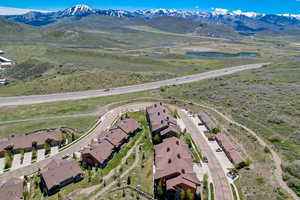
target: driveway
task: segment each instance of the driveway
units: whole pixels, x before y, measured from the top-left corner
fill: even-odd
[[[205,133],[207,130],[205,126],[203,125],[197,125],[202,121],[197,117],[193,117],[191,118],[193,122],[198,129],[200,134],[202,134],[203,137],[211,149],[214,153],[216,157],[221,165],[226,175],[229,170],[227,169],[234,168],[234,166],[233,165],[224,152],[216,152],[217,149],[222,149],[216,141],[209,141],[206,136]],[[233,180],[229,178],[228,178],[231,182]]]
[[[215,188],[215,199],[220,200],[233,200],[233,197],[229,182],[223,170],[222,166],[216,157],[214,153],[205,139],[206,139],[199,130],[197,126],[184,110],[179,110],[179,114],[185,124],[188,133],[190,133],[197,146],[202,153],[202,154],[208,158],[208,164],[209,169]]]
[[[51,147],[50,156],[56,155],[59,151],[58,148],[58,146],[53,146]]]
[[[22,166],[27,166],[31,164],[32,156],[32,151],[28,152],[26,152],[24,153],[24,157],[23,161]]]
[[[12,165],[11,170],[17,169],[21,167],[21,154],[19,153],[15,154],[14,155]]]
[[[38,162],[45,159],[45,149],[38,149],[37,152],[37,162]]]
[[[0,157],[0,174],[3,173],[5,166],[5,157]]]

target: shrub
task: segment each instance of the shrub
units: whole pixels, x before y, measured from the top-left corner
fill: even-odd
[[[5,74],[10,77],[20,80],[28,80],[33,79],[39,77],[45,73],[45,72],[54,67],[54,66],[49,63],[42,62],[38,60],[34,59],[30,59],[26,61],[25,62],[18,64],[13,67],[8,69]]]

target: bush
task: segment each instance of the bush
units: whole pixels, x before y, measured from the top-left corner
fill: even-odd
[[[264,152],[266,153],[270,153],[270,149],[266,146],[264,148]]]
[[[271,114],[267,116],[267,118],[268,122],[276,124],[280,124],[284,123],[284,122],[283,118],[276,113],[271,113]]]
[[[18,64],[13,67],[8,69],[5,74],[7,76],[11,77],[15,79],[22,80],[28,80],[33,79],[39,77],[45,73],[45,72],[54,67],[54,66],[49,63],[42,62],[38,60],[34,59],[30,59],[22,63]]]
[[[159,134],[155,134],[155,136],[153,138],[153,142],[154,144],[158,144],[161,143],[161,138]]]

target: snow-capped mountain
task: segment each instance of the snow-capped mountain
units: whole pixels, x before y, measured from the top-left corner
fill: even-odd
[[[299,15],[293,14],[279,14],[277,15],[282,16],[290,18],[295,18],[299,20],[300,20],[300,13]]]
[[[300,15],[288,14],[263,14],[252,12],[245,12],[241,10],[236,10],[232,11],[222,8],[213,8],[212,11],[187,11],[172,9],[156,9],[131,11],[107,9],[107,10],[92,8],[86,5],[78,5],[61,11],[48,13],[32,12],[21,15],[4,16],[8,19],[35,26],[42,26],[55,23],[64,18],[71,18],[69,21],[82,19],[92,15],[96,17],[107,16],[122,18],[128,18],[131,24],[145,23],[141,25],[149,25],[148,20],[160,24],[165,24],[164,26],[171,25],[167,23],[181,23],[186,27],[190,27],[195,28],[195,24],[204,27],[208,26],[213,29],[221,30],[225,27],[240,34],[246,35],[250,35],[260,31],[268,30],[273,31],[279,31],[289,29],[300,29]],[[180,20],[172,19],[164,19],[164,17],[177,17],[182,19]],[[134,20],[137,18],[141,18],[143,19]],[[113,18],[111,23],[114,23]]]
[[[183,11],[172,9],[166,9],[160,8],[160,9],[142,10],[135,11],[134,13],[138,15],[144,16],[149,18],[163,16],[173,16],[187,18],[192,16],[195,14],[192,12],[187,11]]]
[[[62,11],[58,12],[58,15],[62,17],[67,16],[85,16],[89,15],[94,14],[97,12],[97,9],[92,8],[86,5],[80,4]]]

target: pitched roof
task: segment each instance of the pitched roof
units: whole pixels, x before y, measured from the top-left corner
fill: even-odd
[[[235,147],[230,140],[225,134],[220,134],[220,133],[216,135],[216,139],[217,141],[230,158],[232,160],[233,164],[237,165],[242,163],[245,162],[245,161],[242,155]]]
[[[146,108],[146,112],[147,112],[149,118],[151,131],[154,132],[158,130],[167,128],[171,125],[177,126],[177,124],[176,120],[172,115],[171,113],[165,104],[161,103],[156,103]]]
[[[167,134],[172,131],[172,132],[179,133],[180,133],[180,130],[178,126],[174,125],[170,125],[169,127],[160,132],[160,133],[162,136],[166,134]]]
[[[84,154],[89,154],[100,163],[102,163],[106,160],[107,160],[114,150],[114,146],[108,141],[107,140],[103,140],[99,143],[96,143],[92,144],[90,148],[84,150],[83,153]]]
[[[14,150],[15,149],[24,149],[31,148],[33,143],[35,142],[38,144],[36,145],[41,145],[45,144],[48,139],[55,141],[60,141],[62,136],[61,137],[62,134],[60,130],[58,129],[54,129],[56,130],[49,130],[51,131],[45,130],[36,132],[29,134],[12,137],[7,138],[0,141],[0,151],[3,151],[10,146],[12,146]]]
[[[196,178],[196,174],[183,174],[174,178],[168,179],[166,182],[166,186],[167,190],[174,189],[177,187],[175,186],[186,185],[192,188],[196,188],[200,183],[197,177]]]
[[[9,180],[0,187],[0,195],[1,199],[10,200],[18,200],[22,199],[23,195],[23,191],[24,181],[21,179],[14,178]]]
[[[174,176],[182,174],[185,174],[189,176],[195,176],[192,174],[194,174],[191,155],[188,148],[187,144],[186,144],[181,140],[175,137],[171,137],[171,138],[164,139],[162,143],[158,145],[155,146],[155,165],[156,163],[155,179],[159,179],[170,176],[170,175]]]
[[[125,133],[130,134],[134,132],[140,128],[140,127],[137,121],[133,119],[124,119],[126,120],[122,120],[118,122],[117,122],[116,126],[123,130]]]
[[[118,146],[122,145],[122,141],[128,138],[130,136],[128,135],[124,132],[124,131],[119,128],[113,128],[115,129],[111,129],[105,133],[105,137],[104,139],[108,140],[110,143],[116,147],[120,147]]]
[[[216,125],[207,114],[208,113],[203,112],[199,112],[198,114],[198,118],[202,121],[209,130],[211,130],[217,127]]]
[[[61,160],[52,160],[42,169],[41,173],[44,180],[48,189],[49,190],[55,186],[59,186],[62,182],[68,179],[73,178],[83,173],[80,167],[76,161],[72,159],[73,160],[65,160],[59,159]]]

